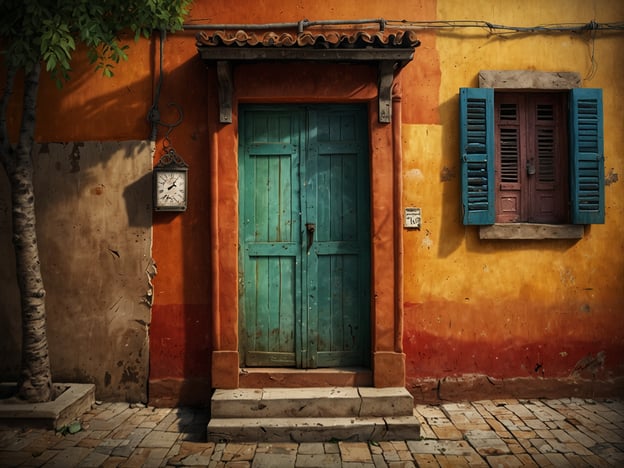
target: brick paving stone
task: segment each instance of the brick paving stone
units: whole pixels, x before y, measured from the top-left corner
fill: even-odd
[[[524,447],[517,440],[513,439],[502,438],[503,441],[507,446],[512,454],[526,453],[526,451]]]
[[[79,467],[84,468],[98,467],[102,465],[110,456],[93,451],[86,456],[78,465]]]
[[[538,466],[534,460],[531,456],[531,455],[525,453],[523,454],[514,454],[520,461],[523,467],[538,467]]]
[[[491,456],[487,456],[487,461],[490,466],[504,468],[519,467],[523,466],[522,461],[514,455],[493,455]]]
[[[30,453],[25,452],[0,450],[0,461],[3,463],[0,466],[17,466],[22,464],[27,459],[32,457]]]
[[[70,466],[76,466],[91,453],[90,449],[82,447],[70,447],[63,450],[59,451],[57,455],[53,457],[47,462],[43,466],[47,468],[66,468]]]
[[[565,416],[549,407],[544,405],[543,407],[537,407],[532,410],[533,414],[539,419],[544,422],[549,421],[555,421],[564,420]]]
[[[256,450],[256,453],[286,454],[296,454],[298,450],[299,444],[295,443],[258,443]]]
[[[400,457],[398,452],[392,449],[393,450],[384,450],[383,452],[383,456],[385,460],[389,462],[392,461],[400,461]]]
[[[523,418],[525,425],[532,429],[539,430],[544,429],[544,430],[548,428],[548,427],[544,422],[539,420],[539,419],[534,418],[530,419],[525,419]]]
[[[437,438],[442,439],[459,440],[463,438],[463,434],[456,428],[451,424],[446,425],[441,425],[431,426],[432,431],[434,432]]]
[[[109,457],[102,463],[101,468],[116,468],[126,461],[126,459],[122,457]]]
[[[554,466],[557,467],[567,467],[569,466],[569,462],[566,457],[562,454],[558,453],[547,453],[549,454],[545,454],[546,459]]]
[[[341,458],[339,454],[297,454],[294,467],[301,467],[339,467],[344,465],[341,462]],[[272,468],[276,465],[271,465]],[[372,457],[371,462],[372,464]]]
[[[589,448],[593,447],[596,443],[596,441],[577,429],[566,431],[569,436],[575,441],[583,445],[584,447]]]
[[[424,417],[428,419],[433,418],[446,418],[442,410],[435,406],[421,405],[416,405],[415,410]]]
[[[610,467],[611,465],[603,458],[597,455],[593,455],[591,456],[583,457],[586,462],[592,467]]]
[[[59,451],[51,449],[52,450],[46,450],[40,453],[32,454],[31,458],[27,458],[19,467],[40,467],[44,465],[48,461],[59,453]]]
[[[570,466],[575,467],[585,467],[590,466],[584,458],[584,457],[578,455],[572,454],[566,454],[565,457]]]
[[[510,450],[501,438],[499,438],[494,431],[486,431],[477,430],[466,432],[465,437],[470,444],[480,455],[487,456],[510,454]]]
[[[429,425],[425,417],[421,414],[415,409],[413,413],[417,418],[420,424],[420,432],[421,438],[428,439],[435,438],[437,437]]]
[[[555,451],[547,441],[548,440],[538,439],[531,439],[531,442],[534,447],[542,454],[555,452]]]
[[[252,468],[290,468],[295,467],[295,463],[297,455],[295,451],[294,453],[256,453],[256,454],[251,465]]]
[[[237,461],[230,461],[225,463],[225,468],[247,468],[251,467],[251,462],[249,461],[235,460]]]
[[[472,456],[476,451],[464,440],[459,441],[441,440],[424,440],[422,441],[407,441],[407,445],[414,458],[420,454],[433,454],[467,456]]]
[[[375,468],[388,468],[389,466],[386,462],[383,456],[383,454],[379,453],[372,453],[372,458]]]
[[[468,461],[463,457],[455,455],[435,455],[436,460],[441,467],[446,468],[465,467],[469,467]]]
[[[516,404],[506,405],[506,408],[515,414],[521,419],[525,420],[526,419],[535,419],[535,415],[528,407],[528,405]]]
[[[439,465],[433,454],[428,454],[422,453],[420,454],[415,454],[414,459],[418,467],[438,467]]]
[[[152,431],[147,434],[140,442],[138,445],[139,447],[150,448],[171,448],[178,438],[178,434],[169,432],[161,431]]]
[[[305,454],[321,454],[325,453],[325,449],[322,441],[317,443],[301,443],[298,449],[298,453]]]
[[[488,465],[486,461],[479,455],[475,452],[475,453],[464,457],[468,463],[469,466],[473,468],[481,468],[488,467]]]
[[[81,431],[74,434],[69,434],[61,438],[54,446],[55,449],[60,449],[60,450],[78,445],[80,441],[88,436],[88,433],[85,431]]]
[[[91,420],[89,424],[89,428],[93,430],[100,430],[111,431],[115,429],[128,419],[133,414],[133,410],[126,406],[126,408],[124,411],[117,413],[113,416],[107,419],[103,419],[97,418]]]
[[[403,460],[402,461],[394,462],[390,462],[387,464],[388,468],[415,468],[416,465],[415,465],[413,461]],[[375,463],[375,468],[377,468],[377,466]]]
[[[368,463],[372,462],[372,458],[370,450],[367,443],[363,442],[339,442],[340,454],[343,462],[349,462]]]
[[[221,460],[226,462],[233,461],[247,461],[252,460],[256,450],[257,444],[255,443],[228,443],[225,447],[222,455]]]
[[[483,418],[490,428],[494,430],[499,437],[506,438],[511,437],[511,434],[507,430],[504,425],[503,425],[496,419],[491,417],[489,418]],[[488,429],[483,429],[486,430]]]
[[[146,428],[136,428],[128,434],[126,439],[116,447],[115,447],[110,455],[117,456],[129,457],[134,449],[139,446],[139,445],[143,440],[150,432],[150,430]]]
[[[529,430],[525,430],[515,429],[517,430],[512,430],[510,431],[512,436],[518,439],[528,439],[535,438],[536,436],[536,432]]]
[[[622,442],[622,438],[615,432],[609,429],[607,429],[602,426],[596,426],[590,429],[597,435],[607,442],[614,443]]]
[[[329,454],[340,453],[340,449],[338,443],[332,442],[326,442],[328,443],[324,443],[324,447],[325,453]]]

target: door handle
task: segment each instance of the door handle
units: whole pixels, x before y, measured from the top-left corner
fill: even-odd
[[[310,254],[309,253],[310,249],[314,241],[315,224],[313,223],[306,223],[305,226],[306,226],[307,236],[307,248],[306,253]]]

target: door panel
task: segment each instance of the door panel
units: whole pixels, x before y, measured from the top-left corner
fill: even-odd
[[[369,360],[370,260],[370,216],[367,129],[365,111],[355,106],[261,108],[250,105],[242,111],[240,160],[241,276],[240,315],[244,330],[241,334],[241,353],[246,366],[292,366],[303,367],[365,365]]]
[[[296,126],[297,120],[290,119],[287,113],[256,113],[245,117],[245,125],[242,140],[248,142],[242,149],[244,163],[239,166],[241,184],[240,189],[240,229],[242,256],[242,276],[239,301],[246,312],[242,318],[241,340],[245,345],[245,364],[252,366],[296,366],[295,320],[296,310],[300,308],[300,298],[297,293],[300,264],[297,260],[300,254],[299,235],[299,191],[298,160],[299,130]]]

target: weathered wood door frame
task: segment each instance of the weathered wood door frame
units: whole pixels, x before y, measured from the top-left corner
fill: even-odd
[[[211,376],[213,388],[239,388],[240,369],[238,313],[238,290],[240,278],[238,268],[238,106],[242,103],[358,103],[367,105],[370,146],[371,224],[371,363],[374,387],[401,386],[405,385],[405,357],[402,347],[403,332],[401,178],[401,111],[399,82],[393,86],[393,118],[391,124],[379,123],[378,88],[378,72],[376,65],[302,64],[249,64],[237,66],[234,72],[233,115],[231,124],[220,124],[219,119],[215,85],[208,85],[212,92],[208,107],[208,132],[211,138],[207,152],[210,168],[210,199],[209,208],[211,223],[210,240],[212,305]]]

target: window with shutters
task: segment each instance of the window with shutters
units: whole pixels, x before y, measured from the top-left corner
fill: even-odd
[[[577,225],[604,223],[604,173],[602,95],[601,89],[577,88],[561,91],[539,91],[495,90],[491,88],[461,88],[460,93],[460,153],[462,184],[462,217],[464,224],[486,226],[503,224]]]

